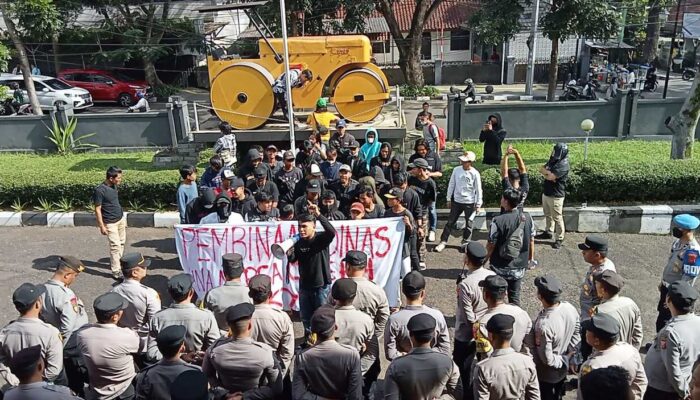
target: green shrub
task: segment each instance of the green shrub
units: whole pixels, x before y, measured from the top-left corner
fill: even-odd
[[[400,88],[400,92],[401,96],[407,97],[430,96],[436,96],[440,95],[440,91],[436,87],[430,86],[425,86],[401,85]]]
[[[178,93],[181,89],[179,86],[164,84],[153,87],[153,91],[155,96],[157,97],[158,101],[167,101],[167,98]]]

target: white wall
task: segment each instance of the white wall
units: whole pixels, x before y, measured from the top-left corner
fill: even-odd
[[[460,62],[469,61],[471,58],[471,53],[472,49],[464,51],[450,51],[450,31],[444,31],[441,36],[441,32],[431,32],[431,60],[441,59],[445,62]],[[390,48],[388,52],[382,53],[374,53],[375,58],[379,64],[394,64],[398,63],[399,55],[395,42],[390,38]]]
[[[509,56],[514,56],[517,64],[527,64],[528,48],[526,42],[530,33],[519,33],[509,42]],[[536,52],[535,59],[536,63],[545,63],[549,62],[551,53],[551,40],[547,39],[540,33],[538,33],[536,44]],[[576,56],[577,38],[570,38],[559,43],[559,60],[566,59],[572,56]],[[579,49],[583,44],[583,40],[579,40]]]

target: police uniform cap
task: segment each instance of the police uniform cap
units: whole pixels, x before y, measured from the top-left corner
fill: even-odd
[[[19,308],[25,308],[35,303],[40,296],[45,293],[46,289],[43,285],[35,285],[31,283],[22,283],[14,292],[12,298],[14,305]]]
[[[170,394],[172,400],[209,400],[208,381],[202,370],[197,369],[191,369],[179,374],[170,386]]]
[[[676,304],[680,305],[691,306],[695,301],[698,297],[698,293],[696,289],[691,286],[688,282],[684,281],[676,281],[668,286],[668,295],[672,300]]]
[[[162,346],[170,348],[178,346],[184,342],[187,331],[186,327],[182,325],[172,325],[166,327],[159,331],[157,335],[156,340],[158,346]]]
[[[356,296],[357,292],[357,283],[353,279],[347,278],[343,278],[336,280],[332,287],[331,296],[336,300],[348,300],[352,299]]]
[[[232,323],[241,320],[246,319],[250,319],[254,313],[255,309],[254,305],[247,303],[241,303],[236,305],[229,307],[226,312],[226,319],[228,323]]]
[[[470,241],[465,245],[461,247],[460,251],[466,253],[471,259],[475,261],[480,265],[484,263],[488,255],[487,249],[483,245],[477,241]]]
[[[543,275],[545,276],[536,277],[534,281],[535,286],[541,291],[552,294],[562,294],[563,290],[561,282],[559,279],[552,275]]]
[[[608,251],[608,240],[603,237],[595,235],[588,235],[585,239],[584,243],[580,243],[577,247],[581,250]]]
[[[331,330],[335,325],[335,309],[329,305],[325,305],[318,308],[314,313],[311,318],[310,325],[311,331],[315,333],[325,333]]]
[[[620,331],[619,323],[610,315],[602,313],[598,313],[593,315],[589,320],[582,321],[581,326],[585,329],[602,338],[613,338],[618,336]]]
[[[117,311],[126,309],[130,303],[126,299],[119,294],[114,292],[109,292],[99,296],[94,300],[93,305],[96,312],[100,312],[108,314],[117,312]]]
[[[344,261],[347,265],[360,266],[365,266],[367,263],[367,255],[365,252],[356,250],[349,250],[346,254],[342,261]]]
[[[388,193],[385,194],[385,197],[389,199],[402,199],[403,197],[403,190],[397,187],[395,187],[390,189]]]
[[[192,277],[189,274],[183,273],[174,276],[169,279],[168,284],[168,290],[176,297],[180,297],[185,295],[192,289],[193,283]]]
[[[252,277],[248,282],[249,292],[256,294],[269,294],[271,291],[271,278],[267,275],[259,274]]]
[[[243,256],[237,253],[229,253],[222,256],[222,268],[226,270],[241,269],[243,268]]]
[[[152,261],[145,259],[141,253],[127,253],[122,256],[120,260],[121,269],[125,272],[129,271],[138,267],[145,268],[149,267]]]
[[[605,270],[598,274],[595,274],[593,278],[597,281],[604,282],[609,285],[620,290],[624,285],[624,280],[621,275],[620,275],[614,271],[610,270]]]
[[[503,277],[496,275],[490,275],[483,280],[478,283],[478,286],[484,288],[484,289],[494,293],[499,292],[505,292],[508,286],[507,282]]]
[[[433,332],[436,328],[436,322],[435,318],[430,315],[426,313],[419,313],[410,318],[407,324],[407,329],[412,333],[426,333]]]
[[[67,256],[59,256],[59,267],[63,266],[73,270],[77,272],[84,272],[85,268],[82,262],[78,258],[71,256]]]
[[[515,319],[513,316],[504,314],[496,314],[489,319],[486,325],[486,330],[494,334],[500,334],[512,332]]]
[[[688,214],[678,214],[673,219],[673,225],[681,229],[689,230],[693,230],[697,229],[700,224],[700,219],[692,215]]]
[[[31,372],[33,372],[42,357],[42,349],[41,345],[36,345],[34,346],[28,347],[16,352],[10,361],[10,369],[13,374],[18,375],[25,375]]]
[[[425,289],[426,284],[424,276],[420,272],[416,271],[412,271],[405,276],[402,281],[402,286],[403,292],[407,295],[416,295]]]
[[[266,176],[267,174],[267,169],[262,165],[258,165],[254,170],[254,174],[255,178],[262,178]]]

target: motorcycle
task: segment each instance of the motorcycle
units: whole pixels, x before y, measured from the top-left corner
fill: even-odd
[[[691,80],[695,78],[697,72],[695,68],[684,68],[684,69],[682,73],[682,79],[687,81]]]
[[[5,116],[7,116],[14,115],[16,111],[14,106],[13,103],[13,98],[10,97],[5,99],[1,102],[0,103],[0,115]]]
[[[658,81],[657,76],[655,72],[653,72],[648,74],[644,83],[643,91],[650,92],[655,92],[658,88]]]
[[[481,100],[477,100],[476,97],[476,93],[475,86],[472,79],[470,78],[464,81],[466,85],[465,89],[460,92],[463,94],[465,94],[466,98],[468,104],[477,104],[481,103]]]
[[[559,98],[560,101],[577,101],[598,100],[595,91],[597,80],[592,79],[585,82],[577,82],[576,80],[572,80],[565,86],[564,93]]]

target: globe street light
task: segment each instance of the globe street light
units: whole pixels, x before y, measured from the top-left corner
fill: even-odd
[[[586,133],[586,135],[584,147],[584,161],[588,160],[587,159],[588,147],[590,133],[594,128],[594,122],[590,119],[586,119],[581,122],[580,128]]]

